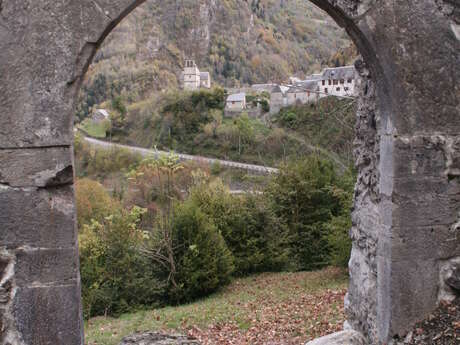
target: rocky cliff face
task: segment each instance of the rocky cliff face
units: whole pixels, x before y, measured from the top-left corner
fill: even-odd
[[[318,70],[338,49],[351,45],[346,35],[327,15],[309,2],[298,0],[293,1],[277,0],[229,0],[221,1],[211,0],[193,1],[185,0],[171,1],[148,0],[125,19],[107,39],[97,55],[88,75],[88,85],[96,74],[104,74],[121,89],[132,90],[142,94],[168,87],[177,85],[184,58],[194,58],[201,69],[210,71],[213,80],[225,85],[234,86],[245,83],[254,83],[284,80],[293,73],[306,74]]]

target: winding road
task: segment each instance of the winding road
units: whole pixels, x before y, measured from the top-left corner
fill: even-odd
[[[212,164],[217,163],[224,167],[249,171],[255,173],[265,175],[278,173],[280,169],[257,165],[218,159],[173,152],[178,156],[181,161],[192,161],[201,163]],[[131,146],[116,143],[112,143],[105,141],[96,139],[85,136],[84,139],[89,144],[105,148],[109,148],[114,147],[124,149],[141,154],[143,156],[153,155],[156,156],[163,154],[169,154],[170,152]]]

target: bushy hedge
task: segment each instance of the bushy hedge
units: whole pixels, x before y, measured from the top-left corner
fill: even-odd
[[[349,245],[349,240],[346,233],[349,229],[350,221],[351,189],[349,184],[344,183],[336,172],[333,164],[329,161],[314,155],[303,160],[293,161],[285,165],[267,188],[266,193],[270,201],[273,210],[282,223],[290,230],[290,247],[292,251],[292,262],[296,263],[297,269],[306,270],[315,269],[329,264],[333,261],[339,261],[343,264],[345,252]]]
[[[92,219],[101,223],[105,218],[115,212],[119,211],[121,207],[118,202],[111,198],[101,184],[93,180],[86,178],[82,179],[77,179],[75,184],[76,194],[77,222],[80,229],[82,229],[85,224],[90,224]]]
[[[165,147],[184,150],[189,149],[197,133],[199,133],[203,126],[212,121],[212,110],[223,110],[225,105],[225,93],[223,89],[219,88],[214,88],[210,90],[202,90],[191,92],[172,92],[163,98],[160,112],[161,116],[157,118],[152,125],[158,134],[156,138],[158,144]]]
[[[288,266],[289,252],[286,228],[281,225],[263,198],[256,196],[235,197],[231,195],[226,187],[219,180],[209,185],[202,185],[195,188],[188,199],[200,208],[214,223],[226,242],[235,259],[235,274],[242,275],[255,272],[268,271],[278,271]]]
[[[233,262],[233,257],[220,233],[209,217],[201,211],[199,207],[191,201],[187,201],[176,208],[173,229],[175,253],[175,260],[177,267],[176,281],[179,286],[171,288],[170,296],[173,301],[181,302],[190,301],[199,297],[205,296],[221,287],[229,282],[234,269]]]
[[[164,286],[157,278],[157,268],[144,256],[139,251],[142,241],[142,233],[137,226],[143,211],[135,206],[131,211],[125,211],[117,212],[107,217],[101,222],[93,220],[91,224],[84,225],[79,235],[82,290],[84,316],[88,317],[96,315],[116,315],[145,306],[157,305],[164,300]]]

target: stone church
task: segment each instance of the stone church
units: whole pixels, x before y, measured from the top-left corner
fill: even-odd
[[[194,60],[186,60],[184,69],[182,73],[183,87],[186,90],[195,90],[201,88],[211,88],[211,82],[210,73],[205,71],[200,72]]]

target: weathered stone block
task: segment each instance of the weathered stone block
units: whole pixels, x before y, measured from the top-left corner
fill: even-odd
[[[73,191],[73,187],[71,186],[38,189],[34,188],[13,188],[0,185],[0,243],[7,248],[15,248],[23,246],[50,248],[69,247],[76,246],[77,240],[75,220],[75,211]]]
[[[67,285],[26,287],[19,288],[16,292],[13,309],[13,314],[16,321],[16,326],[25,344],[30,345],[83,345],[83,340],[82,332],[83,328],[82,320],[80,316],[81,309],[80,300],[80,288],[79,284],[74,283]]]
[[[440,286],[438,298],[440,300],[452,301],[460,296],[460,256],[456,256],[440,262]]]
[[[379,241],[380,253],[391,253],[392,260],[407,260],[416,257],[422,260],[435,258],[440,259],[451,257],[460,251],[460,233],[453,232],[451,227],[444,225],[435,225],[431,226],[419,226],[400,228],[395,228],[390,238]]]
[[[305,344],[306,345],[366,345],[367,343],[365,339],[361,333],[351,330],[345,330],[345,331],[334,333],[314,340]]]
[[[58,285],[76,283],[79,276],[78,257],[78,250],[74,247],[63,249],[38,249],[22,248],[16,251],[15,280],[18,287],[25,287],[31,284],[51,285]]]
[[[389,289],[388,294],[391,298],[390,303],[381,307],[387,309],[389,314],[389,333],[404,336],[414,323],[424,319],[433,309],[437,304],[437,299],[439,284],[438,280],[439,274],[439,262],[435,259],[428,259],[422,260],[415,256],[412,260],[396,261],[392,258],[389,266],[390,270],[386,283]]]
[[[460,202],[460,193],[458,193],[458,185],[455,183],[449,183],[446,176],[445,178],[433,179],[429,178],[423,179],[407,178],[395,179],[394,184],[392,198],[393,205],[392,216],[392,226],[399,228],[410,228],[416,226],[426,226],[451,225],[456,221],[458,212],[458,206]]]
[[[0,150],[0,160],[2,163],[0,166],[0,184],[5,184],[12,187],[41,187],[72,183],[73,179],[72,154],[72,148],[68,147],[56,147],[58,148],[30,149]]]
[[[405,138],[398,137],[394,142],[394,146],[393,150],[394,160],[394,168],[393,175],[399,178],[405,177],[418,178],[443,177],[447,167],[447,162],[445,148],[445,142],[438,138],[434,137],[416,136],[417,137]]]

